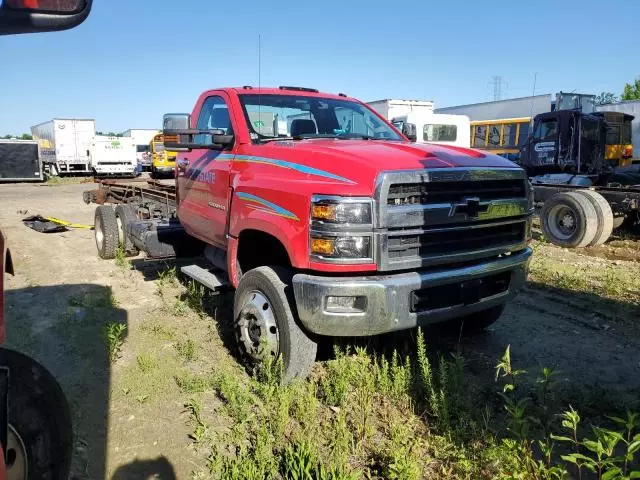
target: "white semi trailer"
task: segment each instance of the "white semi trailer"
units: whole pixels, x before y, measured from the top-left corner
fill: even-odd
[[[49,175],[80,174],[92,173],[88,151],[92,140],[96,133],[95,128],[95,119],[54,119],[31,127],[32,137],[39,143],[43,167]]]

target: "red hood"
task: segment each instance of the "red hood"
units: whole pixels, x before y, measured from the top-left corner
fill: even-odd
[[[271,142],[263,147],[264,157],[278,158],[296,162],[315,169],[319,169],[344,178],[363,186],[372,185],[379,172],[394,170],[404,170],[434,168],[477,167],[504,168],[514,168],[518,166],[503,157],[481,151],[457,147],[432,144],[419,144],[404,142],[365,140],[308,139],[300,141]]]

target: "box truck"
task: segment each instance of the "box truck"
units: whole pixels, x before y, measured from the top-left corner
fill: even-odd
[[[368,102],[368,105],[375,110],[381,115],[388,120],[390,120],[395,117],[399,117],[410,113],[421,112],[419,113],[429,114],[433,113],[434,107],[434,101],[387,99],[383,100],[380,100]]]
[[[134,176],[137,164],[136,155],[136,145],[130,137],[95,136],[92,140],[89,151],[90,166],[95,176]]]
[[[131,138],[136,146],[136,155],[137,163],[141,170],[151,170],[152,160],[152,156],[148,146],[156,134],[157,135],[161,132],[156,129],[129,129],[122,133],[122,137],[131,137]]]
[[[43,172],[40,157],[38,142],[27,140],[0,140],[0,182],[27,181],[43,181]]]
[[[39,143],[43,166],[46,172],[52,175],[58,175],[78,173],[90,173],[91,171],[88,153],[92,138],[96,135],[94,119],[54,119],[31,127],[32,137]]]

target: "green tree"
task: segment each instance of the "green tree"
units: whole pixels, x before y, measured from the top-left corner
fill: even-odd
[[[618,100],[617,96],[614,93],[610,92],[601,92],[600,94],[596,96],[595,101],[597,105],[602,105],[616,103]]]
[[[621,96],[621,100],[640,100],[640,76],[634,80],[634,83],[625,83],[624,90]]]
[[[2,137],[4,139],[10,139],[14,137],[11,134],[7,134]]]
[[[23,133],[20,138],[20,139],[25,140],[33,140],[33,139],[32,135],[25,133]]]

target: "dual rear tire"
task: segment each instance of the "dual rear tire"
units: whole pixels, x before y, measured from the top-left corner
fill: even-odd
[[[553,243],[560,246],[570,248],[577,248],[602,245],[611,235],[614,225],[614,217],[610,206],[603,196],[592,190],[584,189],[570,192],[560,192],[555,194],[547,199],[540,214],[540,221],[542,230],[546,238]]]
[[[115,259],[119,245],[124,251],[126,256],[134,256],[138,254],[138,250],[130,239],[126,232],[126,222],[135,221],[137,217],[134,209],[131,205],[123,204],[118,204],[115,209],[107,205],[101,205],[96,208],[94,219],[94,235],[99,256],[103,259]]]

